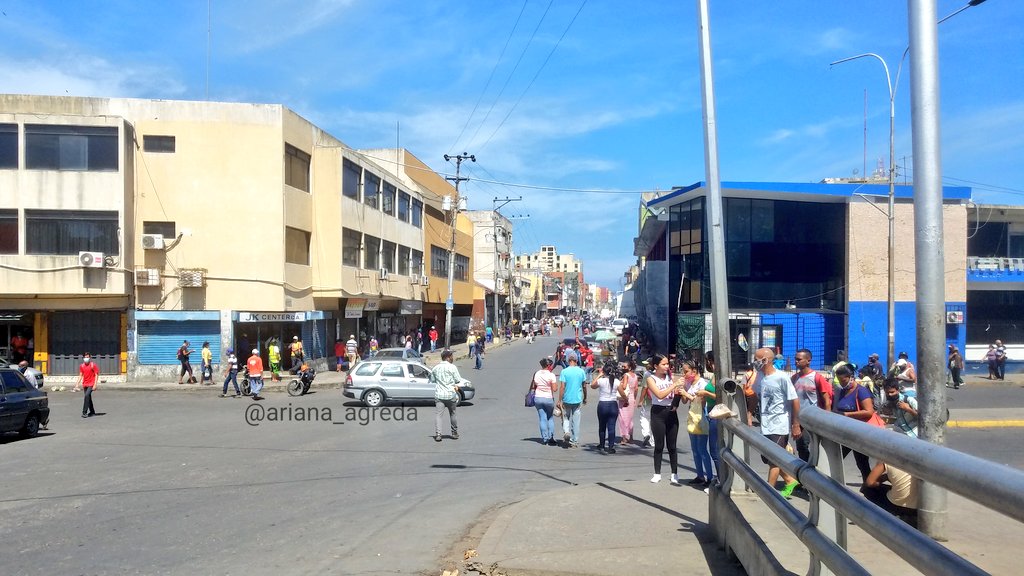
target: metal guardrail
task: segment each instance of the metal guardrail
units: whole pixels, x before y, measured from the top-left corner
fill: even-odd
[[[933,483],[1024,523],[1024,473],[1008,467],[815,408],[801,409],[800,422],[805,434],[811,434],[811,463],[804,462],[761,435],[760,431],[745,424],[745,405],[729,394],[724,400],[739,417],[720,421],[723,432],[721,495],[729,499],[732,489],[752,491],[807,546],[811,564],[810,574],[865,574],[869,573],[846,551],[847,520],[852,520],[867,533],[924,574],[947,575],[987,574],[983,570],[885,511],[845,486],[842,451],[845,446],[902,469],[916,478]],[[790,504],[749,466],[750,447],[799,481],[810,494],[809,515],[805,515]],[[731,382],[726,382],[722,388],[729,391]]]

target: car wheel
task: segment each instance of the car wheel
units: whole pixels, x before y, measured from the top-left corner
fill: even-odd
[[[384,394],[379,390],[370,390],[364,394],[362,401],[367,406],[373,408],[381,406],[385,400]]]
[[[39,422],[38,417],[34,412],[28,416],[22,429],[21,430],[21,435],[26,438],[36,437],[38,435],[39,427]]]

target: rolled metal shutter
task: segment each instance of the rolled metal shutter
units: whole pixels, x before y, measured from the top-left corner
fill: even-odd
[[[188,320],[184,321],[164,320],[139,320],[138,325],[138,363],[145,365],[169,365],[178,364],[177,351],[184,340],[188,340],[193,350],[190,359],[194,368],[201,365],[201,346],[204,341],[209,341],[214,364],[218,364],[222,356],[219,320]]]

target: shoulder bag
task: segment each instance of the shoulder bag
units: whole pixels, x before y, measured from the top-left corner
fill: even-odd
[[[535,407],[535,394],[536,384],[532,378],[530,382],[530,387],[525,397],[524,406],[527,407]]]
[[[873,426],[885,429],[885,424],[881,417],[876,409],[871,416],[866,422],[867,423]],[[854,392],[857,411],[861,410],[859,398],[859,390],[864,387],[858,383]]]

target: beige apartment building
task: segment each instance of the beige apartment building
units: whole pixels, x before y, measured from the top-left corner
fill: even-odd
[[[83,352],[91,352],[105,374],[137,379],[174,377],[177,350],[184,340],[191,341],[197,377],[201,344],[208,341],[216,365],[230,346],[243,358],[255,347],[266,358],[268,343],[277,339],[285,349],[295,336],[302,340],[308,358],[330,357],[336,338],[377,336],[382,342],[396,341],[422,324],[425,306],[437,301],[425,228],[435,225],[431,212],[449,185],[439,176],[410,181],[280,105],[7,95],[0,95],[0,310],[6,345],[16,334],[30,339],[30,359],[48,375],[74,375]],[[472,266],[468,266],[454,298],[468,312],[472,304]]]

